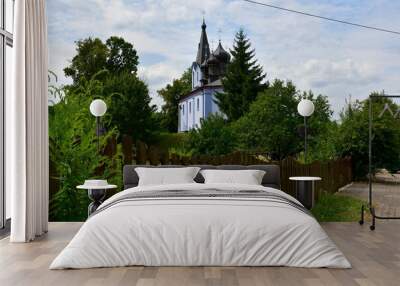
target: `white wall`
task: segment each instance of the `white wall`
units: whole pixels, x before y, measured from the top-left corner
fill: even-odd
[[[194,102],[193,98],[189,98],[187,99],[187,103],[188,109],[187,107],[188,113],[188,121],[187,119],[188,125],[188,129],[192,129],[194,124],[194,119],[193,106],[193,102]]]
[[[179,112],[180,112],[179,120],[180,118],[179,127],[180,127],[179,131],[183,132],[188,130],[188,123],[187,119],[188,117],[187,106],[187,102],[185,101],[180,104]]]
[[[203,118],[203,96],[201,93],[194,98],[195,110],[195,116],[194,123],[196,127],[200,127],[201,125],[201,118]]]
[[[196,64],[194,64],[192,68],[192,90],[193,90],[201,86],[201,78],[202,76],[200,67]]]

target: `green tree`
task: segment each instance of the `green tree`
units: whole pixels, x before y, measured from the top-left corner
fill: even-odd
[[[146,84],[137,77],[137,68],[139,61],[138,55],[132,44],[127,42],[123,38],[112,36],[104,43],[99,39],[88,38],[77,42],[76,54],[73,58],[71,63],[64,71],[66,75],[72,77],[74,83],[67,88],[76,94],[85,95],[86,93],[82,92],[87,84],[94,80],[102,82],[95,96],[109,102],[108,110],[104,119],[105,126],[108,130],[117,127],[120,135],[129,135],[146,142],[150,141],[154,137],[152,136],[159,128],[154,113],[156,109],[151,103],[151,98]]]
[[[98,38],[89,38],[77,41],[76,44],[76,54],[73,58],[70,65],[64,69],[65,76],[73,78],[74,84],[78,84],[82,79],[89,80],[96,74],[102,70],[108,70],[113,74],[125,72],[136,73],[139,62],[137,53],[132,44],[119,37],[112,36],[104,43]]]
[[[248,113],[234,123],[234,128],[239,141],[239,148],[247,150],[253,150],[269,152],[273,158],[280,159],[290,155],[294,155],[300,151],[302,146],[301,139],[297,131],[298,127],[302,121],[297,111],[298,95],[296,88],[290,81],[285,84],[283,81],[275,80],[271,87],[260,93],[256,101],[252,104]]]
[[[335,142],[337,137],[338,128],[338,124],[331,120],[333,113],[327,97],[322,95],[315,96],[312,91],[302,93],[302,98],[306,98],[314,102],[315,110],[313,115],[307,119],[307,125],[309,133],[308,140],[309,149],[308,150],[308,161],[313,161],[317,160],[324,161],[334,159],[337,155]],[[305,131],[302,127],[300,131]],[[302,141],[302,149],[304,145]]]
[[[158,125],[153,116],[156,110],[156,106],[152,105],[147,85],[134,74],[127,72],[110,75],[104,82],[104,86],[101,93],[103,98],[110,103],[109,108],[104,118],[108,128],[116,127],[121,135],[129,135],[138,140],[145,142],[151,141],[155,133],[159,129]]]
[[[341,114],[341,123],[338,134],[337,147],[338,155],[343,156],[351,156],[354,164],[355,172],[358,177],[364,177],[368,172],[368,157],[369,135],[369,100],[351,102]],[[372,109],[374,118],[373,123],[373,139],[372,143],[373,151],[373,168],[386,168],[391,171],[396,171],[400,169],[400,131],[399,118],[394,119],[392,115],[388,112],[379,117],[386,103],[388,104],[393,112],[396,112],[400,107],[391,100],[386,98],[379,98],[373,101]],[[379,95],[377,92],[372,95]]]
[[[309,140],[310,149],[319,143],[328,128],[331,123],[330,118],[332,112],[327,98],[321,95],[315,97],[312,92],[304,93],[301,96],[293,83],[289,81],[285,83],[280,80],[275,80],[269,88],[259,94],[256,100],[251,106],[249,112],[232,125],[237,136],[240,149],[262,151],[270,153],[271,157],[275,159],[281,159],[287,156],[295,156],[304,151],[303,128],[303,118],[298,114],[297,105],[302,97],[306,97],[313,101],[315,106],[315,112],[308,120],[311,133]],[[317,156],[319,158],[329,152],[325,151]]]
[[[251,49],[251,43],[242,29],[236,33],[233,49],[229,51],[232,54],[233,58],[227,69],[225,76],[222,81],[224,91],[216,94],[216,101],[221,111],[228,116],[229,121],[235,121],[248,111],[251,104],[256,98],[258,93],[266,88],[266,84],[262,84],[266,75],[263,72],[263,68],[256,62],[254,49]]]
[[[169,84],[164,88],[158,91],[159,96],[161,96],[165,102],[162,108],[161,121],[161,126],[165,129],[171,132],[177,132],[178,128],[178,115],[179,113],[178,106],[180,98],[191,91],[191,84],[192,80],[191,71],[189,67],[182,75],[179,79],[174,79],[172,83],[173,84]]]
[[[82,79],[90,80],[93,76],[106,67],[107,60],[109,51],[107,47],[100,39],[96,38],[92,38],[88,38],[83,40],[76,41],[76,54],[73,58],[70,65],[64,69],[65,76],[70,77],[73,79],[74,84],[76,84]]]
[[[108,49],[108,56],[107,61],[105,66],[112,74],[119,73],[136,73],[139,62],[139,58],[136,51],[131,43],[127,42],[120,37],[113,36],[106,40],[106,45]]]
[[[221,155],[231,153],[234,149],[236,144],[236,140],[233,132],[229,125],[221,115],[215,114],[210,116],[206,119],[201,121],[201,129],[192,129],[189,133],[187,141],[187,147],[192,154],[197,155]]]

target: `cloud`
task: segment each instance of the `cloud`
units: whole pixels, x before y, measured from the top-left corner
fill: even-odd
[[[275,78],[290,79],[302,90],[310,90],[327,95],[336,112],[340,111],[348,94],[352,94],[354,98],[364,98],[372,91],[384,89],[391,93],[399,92],[398,79],[400,67],[400,42],[397,36],[333,23],[254,5],[238,0],[137,0],[53,0],[48,2],[50,61],[50,68],[61,76],[63,68],[74,55],[74,41],[90,36],[105,39],[112,35],[118,35],[133,43],[141,59],[140,76],[146,80],[155,103],[159,105],[163,103],[155,92],[181,74],[194,60],[200,35],[202,12],[205,11],[209,40],[216,43],[219,37],[217,30],[222,29],[221,37],[224,47],[231,47],[235,32],[242,26],[250,38],[258,59],[267,73],[269,81]],[[277,0],[267,2],[276,5],[370,25],[392,28],[400,26],[400,18],[396,15],[400,8],[400,2],[387,0],[373,1],[348,1]],[[68,82],[64,77],[60,82]]]
[[[365,63],[358,63],[351,59],[347,59],[340,61],[334,61],[322,59],[312,59],[305,62],[297,72],[298,76],[304,76],[308,81],[311,86],[322,88],[334,85],[362,85],[367,84],[370,82],[379,80],[379,71],[369,64]]]

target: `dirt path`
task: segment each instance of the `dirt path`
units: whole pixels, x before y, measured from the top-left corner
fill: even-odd
[[[391,184],[373,183],[373,193],[372,201],[376,208],[377,215],[388,216],[400,216],[400,185]],[[342,189],[341,194],[348,195],[363,199],[363,200],[368,201],[368,183],[356,182]]]

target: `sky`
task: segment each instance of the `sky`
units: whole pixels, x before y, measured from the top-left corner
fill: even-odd
[[[301,92],[311,90],[316,94],[322,94],[328,96],[336,117],[351,94],[352,100],[365,98],[373,91],[383,91],[392,94],[400,94],[400,35],[389,34],[316,19],[247,3],[241,0],[58,0],[47,1],[50,62],[50,69],[58,75],[60,84],[71,83],[70,79],[64,77],[63,68],[67,66],[75,53],[75,41],[89,37],[98,37],[104,41],[111,36],[120,36],[133,44],[139,55],[139,76],[148,84],[153,104],[162,105],[162,99],[157,95],[157,91],[182,74],[195,60],[201,29],[202,18],[205,17],[210,45],[216,48],[219,38],[226,49],[232,48],[235,33],[242,27],[250,39],[258,60],[263,67],[269,81],[276,79],[291,80]],[[262,2],[366,25],[395,30],[400,30],[400,1],[381,0],[258,0]]]

